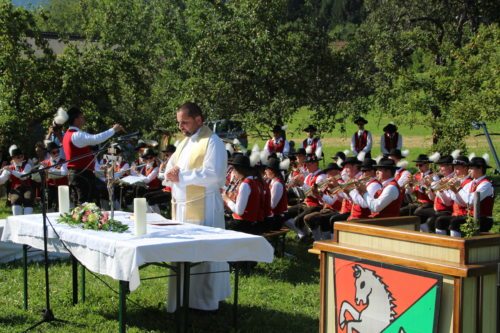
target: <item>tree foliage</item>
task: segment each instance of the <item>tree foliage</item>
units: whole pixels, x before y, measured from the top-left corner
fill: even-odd
[[[364,2],[368,15],[366,21],[357,30],[353,41],[348,43],[347,50],[339,51],[354,62],[355,77],[360,78],[349,86],[356,91],[364,111],[392,114],[397,122],[415,124],[419,114],[425,115],[424,122],[433,128],[433,145],[442,151],[448,151],[458,146],[464,147],[463,138],[471,131],[470,120],[495,120],[498,116],[498,100],[493,97],[499,93],[498,60],[499,56],[498,39],[498,25],[491,23],[498,21],[499,5],[494,1],[471,2],[458,0],[454,1],[373,1]],[[480,106],[473,106],[473,102],[480,102]]]

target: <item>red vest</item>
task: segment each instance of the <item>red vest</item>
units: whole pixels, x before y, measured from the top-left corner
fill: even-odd
[[[453,201],[452,208],[452,216],[463,216],[467,215],[467,207],[463,207],[459,205],[458,204],[456,201]],[[472,180],[471,178],[467,177],[461,182],[460,187],[462,188],[467,184],[471,182]]]
[[[381,194],[384,188],[385,188],[391,185],[395,186],[400,194],[397,199],[393,201],[386,206],[383,210],[379,212],[375,212],[371,213],[370,217],[376,218],[395,217],[400,216],[400,211],[402,200],[401,192],[402,192],[397,182],[398,181],[393,180],[389,182],[381,189],[375,194],[375,198],[378,198]]]
[[[251,222],[259,221],[259,217],[262,215],[260,204],[261,206],[261,187],[259,181],[252,179],[246,178],[241,182],[248,184],[251,190],[246,207],[242,216],[240,216],[235,213],[232,214],[233,218],[237,220],[243,220]]]
[[[384,133],[384,138],[385,148],[388,152],[389,150],[397,148],[398,138],[399,140],[399,135],[397,132],[393,134],[388,133]]]
[[[314,154],[317,148],[317,143],[318,143],[320,139],[317,137],[315,138],[313,138],[311,146],[311,153]],[[307,141],[308,143],[308,139],[305,139],[303,142],[303,147],[305,150],[308,146]]]
[[[442,200],[437,196],[436,196],[434,200],[434,210],[437,212],[448,211],[452,211],[452,207],[450,206],[446,206]]]
[[[358,153],[364,149],[366,147],[367,143],[368,131],[364,130],[361,137],[358,134],[358,130],[355,134],[355,148]]]
[[[47,178],[47,185],[49,186],[53,186],[68,185],[68,178],[69,177],[66,176],[56,179]],[[52,166],[53,165],[50,158],[41,162],[44,167]],[[56,169],[60,170],[62,166],[63,165],[57,165],[59,166],[55,167]],[[60,159],[59,162],[63,162],[65,161],[64,159]]]
[[[304,203],[309,207],[316,207],[321,205],[318,198],[313,196],[309,196],[305,198]],[[318,177],[320,173],[316,174],[317,175],[310,174],[306,177],[305,182],[308,186],[312,187],[315,186],[316,180]]]
[[[420,185],[416,185],[414,188],[415,194],[418,202],[424,204],[429,204],[433,202],[428,196],[425,192],[421,192],[420,189]],[[420,182],[424,176],[423,175],[421,172],[418,172],[414,177],[417,182]],[[433,172],[429,173],[430,174]]]
[[[91,147],[87,146],[80,148],[76,147],[71,141],[73,134],[77,132],[75,129],[69,129],[65,134],[63,140],[63,147],[66,159],[71,160],[77,157],[88,154],[92,152]],[[93,154],[88,156],[68,163],[68,169],[85,170],[94,170],[94,158]]]
[[[279,216],[288,210],[287,195],[285,191],[285,187],[283,181],[278,177],[277,177],[271,181],[269,185],[269,192],[271,192],[271,189],[273,181],[281,183],[283,186],[283,193],[277,205],[272,211],[275,216]]]
[[[269,188],[269,184],[265,180],[261,180],[260,182],[259,180],[260,189],[260,193],[263,193],[260,197],[261,201],[261,207],[260,212],[259,221],[264,221],[264,219],[268,217],[273,216],[273,212],[271,208],[271,193]]]
[[[493,214],[493,209],[494,199],[493,195],[488,197],[484,198],[480,201],[480,214],[479,212],[480,217],[491,217]],[[486,178],[484,178],[476,184],[473,184],[470,189],[470,193],[474,193],[476,190],[479,184],[490,181]],[[469,215],[472,216],[474,215],[474,206],[470,205],[468,212]]]
[[[161,186],[161,182],[157,177],[155,178],[149,182],[148,187],[150,190],[155,189],[159,189]],[[147,177],[148,176],[150,175],[157,166],[157,164],[155,161],[152,166],[148,168],[149,167],[145,167],[141,170],[141,174]]]
[[[28,177],[20,179],[11,174],[10,177],[10,185],[11,189],[16,189],[22,186],[28,187],[31,186],[31,179]],[[19,172],[23,172],[28,162],[24,161],[17,171]],[[8,168],[11,172],[12,171],[16,170],[16,166],[12,163]]]
[[[285,144],[285,140],[284,139],[280,137],[278,140],[278,142],[276,143],[273,138],[268,140],[268,150],[269,148],[270,153],[282,153],[284,149]]]
[[[359,219],[363,218],[367,218],[370,216],[371,212],[369,208],[364,208],[357,204],[352,204],[351,211],[349,218],[347,220]],[[366,188],[367,187],[374,183],[378,183],[380,184],[378,180],[377,179],[373,179],[366,184]]]

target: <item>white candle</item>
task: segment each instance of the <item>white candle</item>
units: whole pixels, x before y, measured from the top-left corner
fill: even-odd
[[[68,212],[69,214],[70,210],[69,188],[67,185],[66,185],[60,185],[62,186],[58,186],[58,201],[59,213],[63,214]]]
[[[147,203],[145,198],[135,198],[134,201],[134,206],[135,228],[135,232],[136,236],[140,236],[145,234],[147,233],[146,212],[147,214]]]

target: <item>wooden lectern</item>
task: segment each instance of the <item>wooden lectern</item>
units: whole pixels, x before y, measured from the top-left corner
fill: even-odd
[[[350,222],[336,222],[333,241],[314,242],[313,252],[320,254],[321,302],[320,333],[343,332],[437,332],[441,333],[454,332],[498,332],[499,310],[499,277],[497,272],[500,262],[500,234],[488,234],[466,239],[424,233],[398,228]]]

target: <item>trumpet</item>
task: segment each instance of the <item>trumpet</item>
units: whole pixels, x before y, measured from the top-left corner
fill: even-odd
[[[289,177],[286,184],[286,188],[288,189],[297,185],[304,182],[304,176],[302,173],[298,173],[298,174],[292,177]]]
[[[329,191],[331,195],[333,195],[337,194],[342,191],[353,188],[360,184],[364,184],[368,181],[369,181],[371,177],[367,176],[368,177],[363,177],[359,179],[355,179],[344,183],[337,186]]]
[[[461,178],[457,176],[455,176],[451,178],[446,178],[446,181],[442,182],[440,181],[433,187],[433,191],[437,192],[440,191],[449,190],[453,190],[457,188],[457,186],[459,186],[461,182]]]
[[[453,173],[451,174],[443,177],[437,181],[430,185],[431,190],[435,191],[439,191],[443,190],[443,186],[449,182],[450,180],[455,178],[455,177]]]

